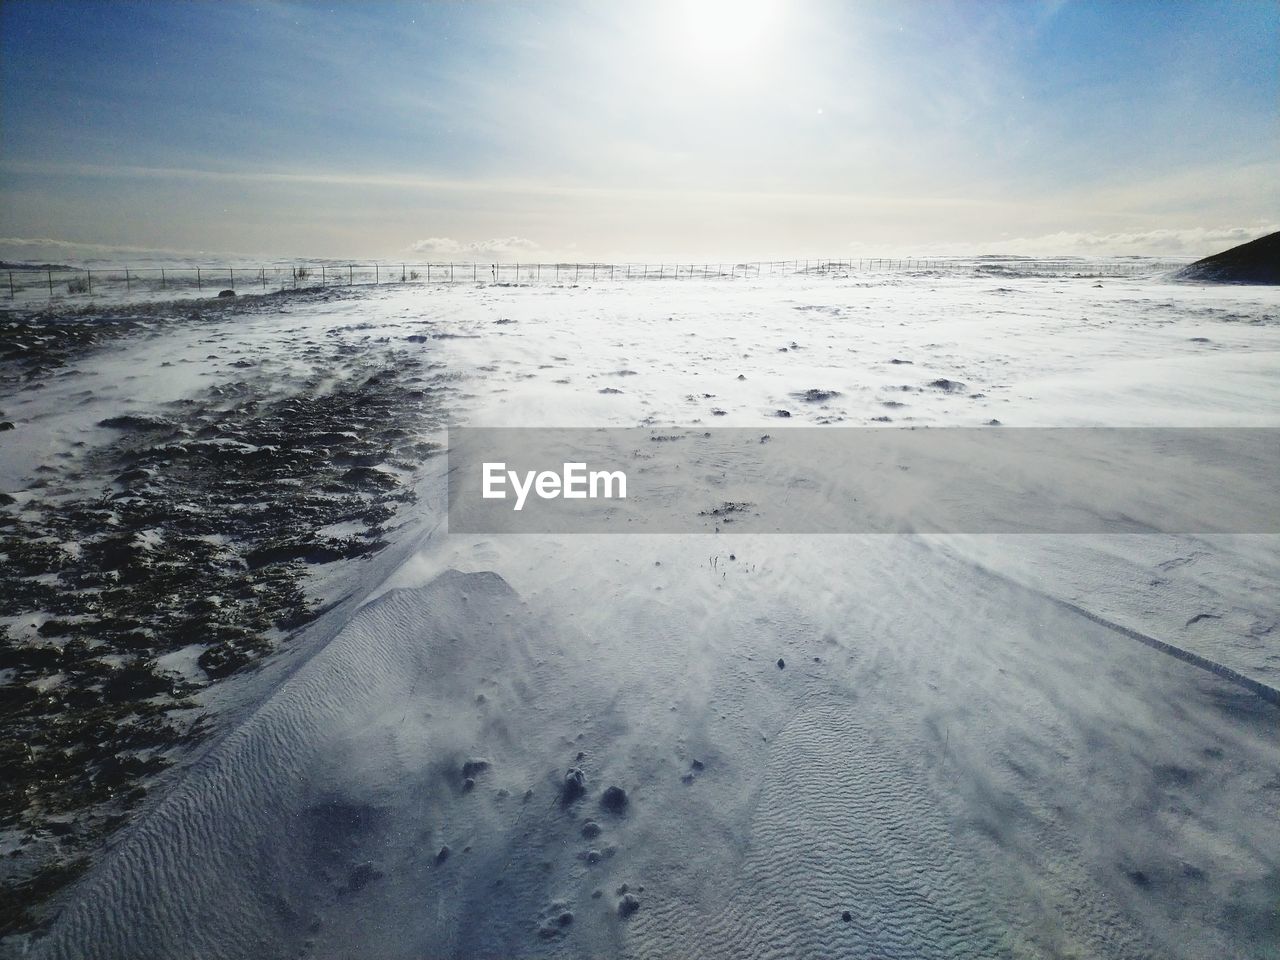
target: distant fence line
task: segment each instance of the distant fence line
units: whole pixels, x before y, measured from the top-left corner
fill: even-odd
[[[461,282],[519,284],[523,283],[639,280],[732,279],[793,275],[836,275],[967,271],[980,275],[1092,277],[1139,276],[1182,267],[1183,261],[1117,261],[875,258],[724,262],[720,263],[605,263],[597,262],[519,263],[439,262],[401,264],[314,262],[267,266],[202,265],[189,267],[89,268],[24,267],[6,270],[9,297],[42,292],[48,297],[140,292],[218,292],[226,288],[238,292],[285,290],[319,286],[378,285],[392,283],[448,284]]]

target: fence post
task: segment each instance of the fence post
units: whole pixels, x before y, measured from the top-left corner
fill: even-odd
[[[406,278],[405,264],[402,264],[402,272],[401,283],[405,282]]]
[[[349,285],[353,285],[353,264],[349,264]]]
[[[167,289],[167,279],[166,275],[165,268],[161,268],[162,280],[162,289]]]
[[[127,290],[131,290],[131,280],[128,268],[126,264],[125,269]]]
[[[52,276],[51,268],[48,272],[48,288],[51,297],[53,293]]]
[[[449,266],[450,276],[450,283],[454,283],[454,263],[450,262]]]
[[[375,285],[378,285],[380,282],[380,272],[379,265],[375,263]]]
[[[91,269],[86,269],[87,292],[91,295],[92,293],[92,276]]]
[[[234,268],[229,268],[230,278],[230,285],[233,291],[235,286],[234,273]]]
[[[260,266],[260,278],[264,292],[266,289],[265,270],[265,266]]]
[[[8,274],[9,279],[10,293],[11,299],[15,298],[15,294],[12,270]]]
[[[197,266],[197,278],[198,290],[202,290],[201,268]]]

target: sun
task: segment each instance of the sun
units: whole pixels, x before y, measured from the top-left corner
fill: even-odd
[[[671,34],[678,38],[682,53],[695,64],[710,72],[741,71],[756,61],[778,19],[779,7],[777,0],[690,0],[675,6],[672,11]]]

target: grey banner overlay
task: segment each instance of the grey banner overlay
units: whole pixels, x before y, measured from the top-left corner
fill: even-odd
[[[449,430],[449,530],[456,533],[1280,533],[1280,428],[783,428],[779,429],[619,428],[459,428]],[[617,478],[597,478],[594,496],[569,499],[557,494],[567,464],[583,465],[569,471],[575,492],[590,492],[590,472],[626,474],[626,497],[620,499]],[[529,471],[557,474],[543,481],[544,500],[532,485],[518,511],[516,484],[527,485]],[[506,498],[483,498],[486,463],[506,466],[489,468],[490,490]]]

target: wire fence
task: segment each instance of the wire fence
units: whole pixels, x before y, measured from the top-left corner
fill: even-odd
[[[407,263],[304,262],[281,265],[207,265],[155,267],[13,267],[0,274],[10,299],[57,298],[89,301],[99,297],[209,296],[269,292],[317,287],[398,284],[523,284],[677,280],[742,279],[804,275],[845,277],[866,274],[966,273],[991,276],[1124,277],[1155,275],[1186,265],[1184,260],[1094,260],[849,258],[721,263],[613,263],[589,262],[522,263],[437,262]]]

